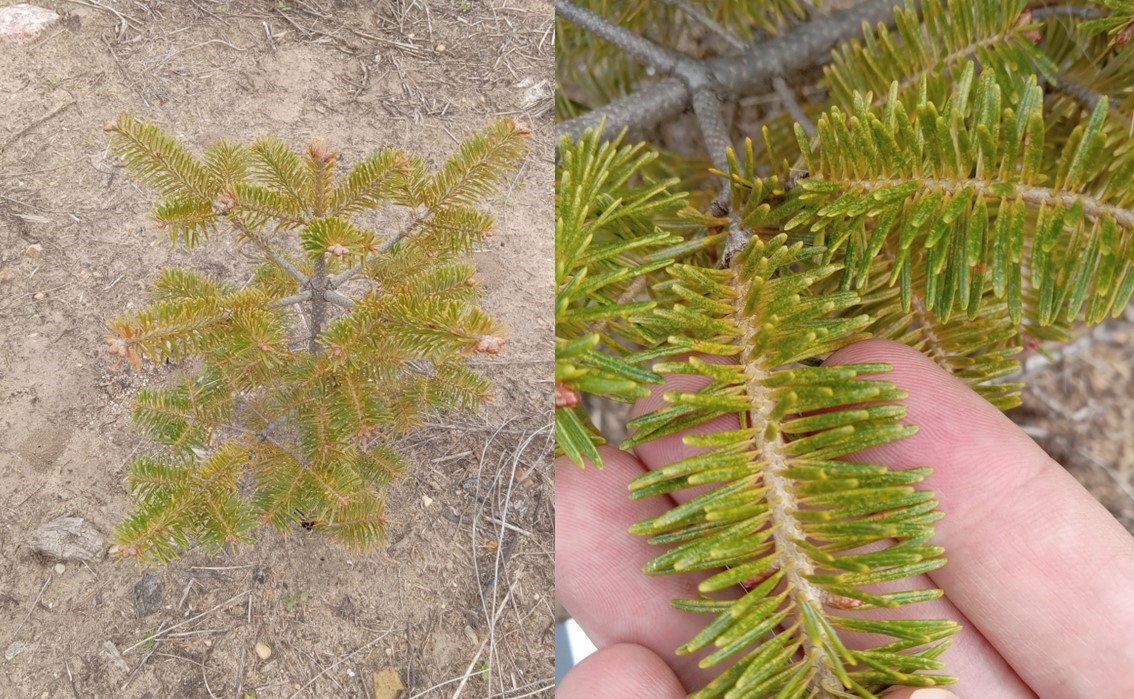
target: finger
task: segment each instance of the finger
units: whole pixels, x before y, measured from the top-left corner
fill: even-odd
[[[902,688],[898,690],[884,695],[883,699],[960,699],[957,694],[951,691],[940,688],[923,688],[919,689],[911,688]]]
[[[946,516],[937,526],[937,542],[945,547],[950,564],[932,574],[933,579],[1037,694],[1047,699],[1134,696],[1134,599],[1129,593],[1129,581],[1134,578],[1134,540],[1089,493],[1004,415],[920,353],[897,343],[876,340],[860,343],[837,352],[827,363],[888,362],[894,369],[884,377],[909,392],[907,422],[920,426],[917,434],[907,439],[867,450],[861,457],[898,467],[926,464],[935,468],[929,484],[935,491]]]
[[[628,697],[640,697],[652,699],[685,699],[686,693],[679,680],[666,662],[649,648],[629,643],[619,643],[599,650],[583,660],[564,677],[556,693],[560,699],[624,699]]]
[[[642,565],[663,551],[627,531],[632,524],[661,514],[673,507],[673,501],[665,497],[631,502],[626,485],[646,469],[636,458],[614,449],[602,448],[603,469],[581,469],[562,457],[556,464],[556,593],[565,607],[599,648],[619,643],[639,644],[671,662],[685,687],[699,689],[714,675],[697,668],[696,661],[705,654],[675,657],[674,650],[694,636],[706,621],[700,616],[672,609],[670,599],[698,599],[697,585],[704,576],[682,575],[651,577],[642,574]]]
[[[997,689],[999,699],[1032,699],[1035,695],[960,610],[947,597],[920,603],[916,607],[893,610],[875,610],[863,615],[879,618],[908,618],[912,615],[921,618],[951,619],[962,626],[942,659],[947,665],[946,671],[960,678],[959,689],[977,689],[977,696],[991,686]],[[725,415],[691,429],[638,446],[635,451],[647,468],[655,469],[706,450],[685,445],[681,441],[685,435],[735,429],[740,426],[736,415]],[[631,411],[633,417],[667,406],[664,394],[671,391],[693,392],[708,384],[708,379],[701,376],[676,374],[667,376],[663,384],[652,387],[650,395],[637,402]],[[894,585],[893,589],[926,589],[938,587],[937,583],[926,576],[914,576]],[[879,638],[861,638],[852,634],[845,640],[850,647],[865,647],[879,644]],[[672,494],[674,501],[684,502],[711,486],[700,489],[680,491]],[[720,361],[727,358],[706,358]]]

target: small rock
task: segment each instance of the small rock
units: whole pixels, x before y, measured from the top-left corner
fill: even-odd
[[[129,674],[130,668],[123,659],[116,646],[111,640],[105,640],[103,646],[103,654],[107,656],[115,667],[124,673]]]
[[[32,42],[45,30],[61,18],[59,14],[51,10],[26,3],[19,3],[11,6],[0,8],[0,42],[13,46],[24,45]]]
[[[30,245],[26,248],[25,254],[29,257],[37,257],[41,255],[43,250],[42,245],[37,243]]]
[[[160,577],[155,572],[147,572],[134,586],[134,605],[138,617],[143,618],[156,612],[161,609],[163,594],[163,587]]]
[[[61,575],[66,571],[66,566],[62,563],[57,563],[54,567],[55,573]]]
[[[254,647],[255,654],[262,660],[266,661],[271,657],[272,651],[268,645],[262,642],[257,642]]]
[[[439,44],[435,47],[435,51],[439,53],[443,53],[446,49],[446,46],[443,44]]]
[[[31,547],[32,551],[53,560],[62,561],[83,561],[90,562],[101,559],[104,554],[104,540],[100,532],[82,518],[74,517],[61,517],[39,527],[32,536]]]
[[[46,294],[42,292],[37,292],[39,293],[34,294],[33,299],[39,301],[43,300],[46,298]]]
[[[379,672],[375,672],[373,677],[374,683],[374,693],[375,699],[395,699],[401,690],[405,689],[398,672],[392,669],[387,669]]]
[[[433,503],[433,499],[427,495],[422,495],[422,502],[425,507],[429,507]]]
[[[24,650],[24,644],[18,640],[9,645],[4,654],[5,661],[11,661]]]

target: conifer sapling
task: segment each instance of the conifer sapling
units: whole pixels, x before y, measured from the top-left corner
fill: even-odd
[[[470,249],[490,233],[494,218],[480,206],[514,172],[526,149],[527,127],[505,119],[470,137],[434,172],[421,157],[393,148],[381,148],[339,175],[337,153],[316,142],[299,154],[272,136],[245,145],[225,141],[208,147],[201,159],[156,126],[124,114],[104,127],[130,175],[159,194],[153,217],[172,243],[191,248],[224,231],[260,259],[249,279],[238,284],[184,268],[163,268],[154,279],[149,305],[110,320],[107,350],[119,362],[191,362],[195,372],[166,387],[140,389],[135,398],[134,423],[162,448],[136,458],[127,467],[127,484],[137,504],[113,534],[122,555],[160,565],[197,544],[209,550],[249,541],[253,529],[264,523],[285,532],[297,524],[310,524],[350,547],[366,549],[382,541],[385,488],[407,464],[391,443],[434,410],[476,410],[491,388],[465,361],[470,354],[498,354],[506,340],[502,326],[479,307]]]

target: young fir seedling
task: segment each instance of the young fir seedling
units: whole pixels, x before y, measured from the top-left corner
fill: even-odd
[[[338,154],[315,142],[299,154],[274,137],[262,138],[247,146],[226,141],[209,147],[201,159],[160,128],[125,114],[106,126],[113,150],[135,179],[161,196],[153,212],[159,228],[186,248],[211,242],[218,233],[233,235],[259,262],[249,279],[237,284],[185,268],[165,268],[157,274],[148,306],[109,321],[108,352],[138,370],[144,362],[191,362],[194,372],[170,387],[141,389],[137,394],[133,422],[162,448],[134,459],[127,468],[127,484],[135,499],[135,509],[113,534],[121,555],[160,565],[196,544],[209,549],[250,541],[252,531],[264,523],[285,532],[300,524],[318,529],[350,547],[366,549],[382,541],[385,488],[407,465],[391,442],[437,410],[474,411],[489,394],[489,383],[467,366],[468,355],[499,352],[506,341],[501,325],[480,308],[469,250],[491,232],[493,218],[480,206],[515,170],[526,149],[527,128],[506,119],[467,139],[438,169],[432,171],[422,157],[385,147],[338,174]]]
[[[629,486],[634,499],[698,489],[691,499],[630,530],[667,549],[644,567],[647,574],[703,573],[695,598],[674,601],[677,607],[706,615],[706,627],[677,652],[705,652],[700,664],[720,672],[695,698],[874,699],[892,685],[930,686],[951,683],[942,655],[958,625],[926,618],[917,605],[879,617],[869,612],[934,599],[940,590],[913,589],[909,579],[945,564],[932,536],[940,514],[920,463],[902,471],[863,461],[857,452],[913,433],[885,365],[822,366],[829,353],[864,337],[885,337],[914,346],[1002,410],[1020,403],[1017,352],[1068,339],[1073,322],[1097,323],[1123,312],[1134,293],[1134,41],[1134,2],[1117,0],[1031,8],[1026,0],[920,0],[895,9],[889,0],[863,0],[847,10],[815,12],[817,3],[777,0],[748,3],[655,3],[637,0],[615,7],[597,0],[558,1],[560,142],[557,246],[557,342],[559,448],[575,462],[596,461],[597,431],[581,409],[581,393],[628,401],[668,375],[695,389],[668,391],[665,406],[631,421],[624,449],[691,429],[683,441],[698,454],[641,476]],[[706,149],[701,163],[648,144],[618,159],[603,141],[629,127],[647,135],[688,107]],[[676,198],[701,203],[675,226],[670,210],[647,207]],[[739,98],[763,91],[759,104],[783,104],[780,113],[754,113]],[[754,148],[744,128],[755,118],[763,123],[764,148]],[[726,415],[739,427],[721,432],[697,433]],[[636,288],[618,276],[629,268],[649,274]],[[648,213],[623,219],[618,213],[636,205]],[[674,48],[698,47],[704,53],[681,57]],[[586,347],[606,352],[606,359],[585,356]]]

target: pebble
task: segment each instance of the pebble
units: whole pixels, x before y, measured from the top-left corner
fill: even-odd
[[[429,507],[434,501],[431,497],[427,495],[422,495],[422,502],[425,507]]]
[[[54,561],[69,561],[74,560],[91,562],[103,558],[105,541],[100,532],[82,518],[74,517],[62,517],[43,524],[32,534],[31,551]]]
[[[66,566],[62,563],[57,563],[54,567],[55,573],[61,575],[66,571]]]
[[[18,640],[9,645],[4,654],[5,661],[10,661],[22,652],[24,648],[24,644]]]
[[[28,257],[37,257],[41,255],[43,249],[42,245],[37,243],[28,246],[25,252]]]
[[[436,52],[441,53],[442,53],[446,50],[446,46],[443,44],[438,44],[435,48]]]
[[[47,295],[43,292],[38,292],[33,296],[34,300],[40,301],[45,299]]]
[[[19,3],[5,7],[0,7],[0,42],[13,46],[23,45],[31,43],[45,30],[61,18],[59,14],[51,10],[26,3]]]
[[[262,642],[256,642],[254,649],[255,654],[262,660],[267,660],[271,657],[272,651],[268,645]]]
[[[146,573],[134,586],[134,606],[138,618],[143,618],[161,610],[163,601],[163,585],[159,575],[151,571]]]

